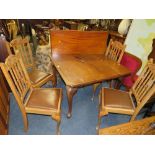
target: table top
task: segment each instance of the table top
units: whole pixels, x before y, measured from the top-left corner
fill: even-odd
[[[113,61],[106,59],[103,54],[53,54],[52,56],[52,60],[54,64],[64,81],[65,81],[66,85],[73,87],[80,87],[99,82],[116,78],[130,74],[130,72],[128,69],[121,65]]]

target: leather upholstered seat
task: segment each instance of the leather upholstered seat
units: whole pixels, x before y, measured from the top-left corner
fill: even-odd
[[[131,114],[133,114],[135,107],[134,103],[132,102],[130,94],[127,92],[119,90],[117,92],[115,89],[107,88],[102,88],[102,94],[105,94],[103,95],[102,96],[102,102],[104,99],[104,103],[102,103],[102,105],[104,104],[104,108],[111,109],[111,111],[114,110],[114,113],[117,109],[119,112],[122,107],[124,110],[124,111],[122,111],[123,114],[124,112],[125,111],[125,113],[128,112]]]
[[[62,90],[57,88],[52,88],[54,89],[48,88],[50,89],[46,88],[47,89],[41,88],[35,88],[30,95],[27,101],[26,105],[26,109],[29,109],[33,110],[35,108],[39,109],[37,110],[43,109],[47,109],[49,112],[50,114],[51,110],[59,111],[58,110],[60,109],[60,105],[61,101],[59,97],[57,96],[61,96],[62,92]]]

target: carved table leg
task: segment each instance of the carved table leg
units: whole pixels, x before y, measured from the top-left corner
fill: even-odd
[[[68,111],[67,118],[70,118],[71,117],[72,109],[72,101],[73,97],[77,91],[78,89],[79,88],[75,88],[68,86],[66,86],[67,95],[68,101]]]

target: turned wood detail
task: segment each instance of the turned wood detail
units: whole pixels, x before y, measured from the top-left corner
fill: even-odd
[[[68,100],[68,104],[69,108],[68,106],[68,112],[67,117],[70,118],[71,117],[72,109],[72,101],[73,97],[76,93],[78,89],[79,88],[75,88],[68,86],[66,86],[67,96]]]
[[[124,123],[124,124],[114,126],[105,128],[104,129],[100,129],[99,132],[100,135],[135,135],[148,134],[146,135],[151,134],[155,134],[155,128],[151,127],[152,125],[150,124],[155,123],[155,117],[149,117],[151,118],[142,119],[144,120],[133,121],[128,123]]]

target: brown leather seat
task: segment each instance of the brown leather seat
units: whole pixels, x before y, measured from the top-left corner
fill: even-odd
[[[102,88],[102,94],[105,94],[103,95],[102,96],[102,101],[103,101],[105,102],[101,104],[103,105],[104,103],[104,107],[107,108],[112,108],[116,110],[116,109],[120,110],[118,109],[122,108],[126,111],[127,111],[132,114],[133,114],[135,108],[134,104],[133,104],[131,99],[129,93],[124,91],[118,90],[116,91],[115,89],[107,88]],[[122,113],[124,113],[123,111]]]
[[[56,110],[57,112],[60,107],[60,100],[62,93],[62,89],[54,88],[53,89],[49,88],[50,89],[46,88],[47,89],[41,88],[38,88],[34,89],[30,95],[26,105],[26,109],[29,108],[45,109],[49,110],[49,112],[52,110]]]
[[[51,75],[40,71],[36,69],[34,69],[30,72],[28,72],[28,74],[32,83],[33,84],[37,84],[37,83],[42,81],[43,79],[49,77],[47,76],[51,76]]]

